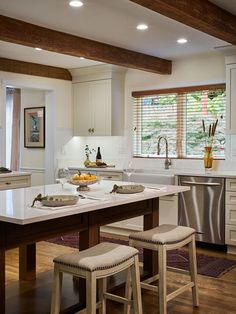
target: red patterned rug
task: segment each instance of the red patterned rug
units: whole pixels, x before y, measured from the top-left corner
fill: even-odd
[[[236,260],[233,260],[224,258],[220,258],[202,254],[197,253],[197,257],[198,273],[199,274],[211,277],[218,278],[236,266]],[[188,270],[189,264],[189,260],[187,251],[181,250],[176,250],[168,251],[167,262],[168,266],[174,267],[186,270]],[[78,234],[72,234],[70,235],[66,235],[62,237],[54,238],[47,241],[53,243],[63,245],[75,248],[79,248],[79,238]],[[115,238],[105,237],[101,237],[101,242],[110,242],[128,245],[128,241]],[[142,250],[140,250],[140,259],[142,262]]]

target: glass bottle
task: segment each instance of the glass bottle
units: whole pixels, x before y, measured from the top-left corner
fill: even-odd
[[[96,162],[102,162],[102,158],[100,150],[100,147],[98,147],[96,158]]]

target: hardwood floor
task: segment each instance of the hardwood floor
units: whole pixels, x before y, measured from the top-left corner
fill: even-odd
[[[45,314],[49,313],[50,305],[52,276],[53,262],[53,258],[59,254],[72,252],[76,250],[71,248],[46,242],[39,242],[37,245],[37,280],[18,282],[18,249],[8,251],[6,255],[6,261],[7,269],[6,273],[7,291],[7,314]],[[200,308],[192,308],[191,291],[184,293],[168,303],[168,313],[173,314],[187,314],[191,313],[198,314],[236,314],[236,267],[220,278],[216,279],[199,275]],[[70,276],[65,276],[65,281],[63,282],[62,301],[62,308],[66,308],[78,300],[77,282],[72,280]],[[154,314],[158,312],[156,297],[152,292],[143,292],[143,314]],[[168,291],[181,285],[187,277],[185,275],[168,272]],[[123,313],[123,306],[113,302],[108,303],[107,313],[118,314]],[[226,253],[211,252],[201,249],[197,250],[202,253],[209,253],[215,256],[225,257]],[[230,259],[236,259],[235,255],[227,255]],[[122,288],[119,293],[123,293]]]

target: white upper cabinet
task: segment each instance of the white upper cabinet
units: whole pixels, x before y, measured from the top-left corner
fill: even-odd
[[[74,114],[74,136],[87,136],[91,135],[98,136],[122,135],[123,131],[124,111],[124,79],[125,71],[109,66],[97,66],[84,69],[80,69],[79,75],[73,78],[73,92]]]
[[[111,135],[111,80],[103,80],[87,82],[83,82],[74,84],[74,107],[75,111],[74,120],[74,135],[86,136],[91,135],[103,136],[104,135]]]
[[[227,56],[226,59],[226,89],[227,105],[226,132],[229,134],[236,134],[236,105],[235,107],[236,99],[236,55],[232,56]]]

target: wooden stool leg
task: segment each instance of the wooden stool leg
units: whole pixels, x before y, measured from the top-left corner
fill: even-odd
[[[193,305],[197,307],[199,306],[198,286],[197,277],[197,265],[196,252],[195,235],[193,235],[192,238],[192,240],[189,244],[189,254],[190,268],[190,272],[191,280],[194,284],[193,288],[192,286],[192,291]]]
[[[134,263],[131,267],[131,271],[132,285],[133,296],[134,310],[135,314],[142,314],[142,310],[141,291],[140,280],[139,263],[139,259],[137,254],[134,258]]]
[[[162,314],[167,314],[167,289],[166,284],[167,286],[166,279],[166,270],[167,266],[166,261],[166,249],[165,245],[159,245],[158,254],[159,275],[158,287],[159,301],[159,313]]]
[[[132,296],[132,292],[131,277],[131,272],[130,267],[127,271],[126,281],[125,292],[125,297],[126,299],[131,300]],[[130,314],[131,309],[131,305],[125,303],[124,308],[124,314]]]
[[[61,293],[62,281],[63,273],[59,271],[59,270],[56,264],[54,267],[54,273],[53,286],[52,293],[51,310],[50,314],[59,314],[60,312],[60,303]]]
[[[87,307],[86,305],[87,313],[92,314],[96,314],[96,275],[92,272],[87,272],[86,275],[86,299]]]
[[[106,314],[106,297],[105,299],[104,294],[107,290],[107,278],[102,278],[104,279],[100,279],[99,282],[98,287],[99,285],[99,302],[101,302],[101,308],[99,308],[99,314]]]

